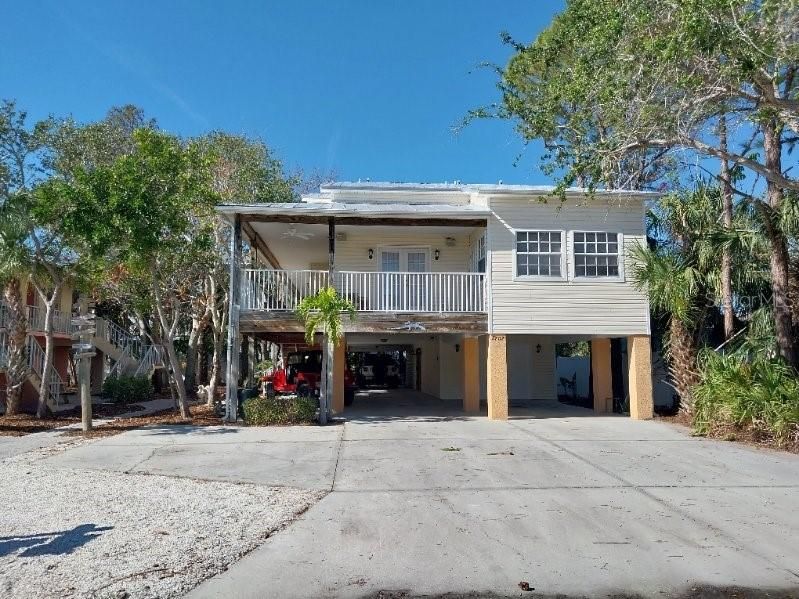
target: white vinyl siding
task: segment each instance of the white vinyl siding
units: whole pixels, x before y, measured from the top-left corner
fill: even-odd
[[[335,268],[340,271],[352,271],[375,272],[381,270],[381,249],[423,249],[428,252],[427,269],[431,272],[468,272],[470,253],[468,228],[462,232],[432,233],[422,226],[416,227],[396,227],[388,233],[381,226],[377,232],[374,227],[363,226],[360,231],[349,231],[345,240],[336,241]],[[446,245],[446,237],[455,237],[455,246],[451,247]],[[367,257],[370,247],[374,252],[372,260]],[[433,259],[436,248],[440,251],[438,260]]]
[[[507,339],[508,367],[508,389],[509,399],[515,403],[521,405],[528,401],[545,400],[557,400],[555,370],[556,365],[555,354],[555,346],[552,337],[525,335],[509,335]]]
[[[620,279],[580,278],[574,277],[550,280],[517,278],[515,260],[516,230],[559,230],[567,232],[564,273],[573,273],[572,231],[618,233],[624,253],[622,268],[629,273],[631,248],[637,244],[645,244],[644,220],[645,206],[638,200],[618,200],[612,203],[599,199],[561,202],[553,198],[546,204],[528,198],[493,196],[489,202],[492,213],[488,227],[490,287],[490,331],[496,333],[511,333],[616,336],[649,333],[648,301],[644,293],[637,291],[629,280]]]

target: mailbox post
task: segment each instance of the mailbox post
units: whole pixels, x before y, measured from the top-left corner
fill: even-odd
[[[74,352],[74,358],[79,361],[78,376],[81,403],[82,431],[90,431],[92,427],[91,378],[91,359],[97,354],[90,338],[96,333],[96,325],[94,312],[90,312],[89,302],[86,296],[82,295],[77,306],[78,310],[78,315],[72,319],[73,332],[72,337],[80,342],[71,345]]]

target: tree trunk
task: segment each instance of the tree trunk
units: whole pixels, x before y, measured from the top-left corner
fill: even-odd
[[[156,267],[152,268],[152,288],[155,305],[163,335],[162,343],[165,347],[169,361],[178,397],[178,407],[182,419],[189,419],[191,415],[188,407],[183,370],[176,352],[174,345],[174,332],[172,327],[168,326],[163,304],[160,287],[160,279]],[[173,306],[173,310],[177,310],[177,307]],[[173,318],[177,315],[173,314]]]
[[[183,370],[176,352],[172,335],[167,335],[164,342],[165,347],[169,360],[178,397],[178,407],[182,419],[189,419],[191,415],[188,405],[184,382]]]
[[[696,371],[697,349],[692,331],[676,318],[671,318],[669,325],[669,346],[668,359],[669,371],[675,388],[680,398],[680,411],[690,416],[693,412],[693,389],[698,382],[699,378]]]
[[[725,342],[733,336],[735,327],[734,320],[732,283],[732,261],[730,248],[725,243],[721,258],[721,279]],[[726,232],[730,233],[732,226],[733,204],[733,191],[731,183],[731,173],[730,166],[727,160],[722,160],[720,177],[722,181],[723,222]],[[727,134],[726,117],[722,115],[719,126],[720,149],[727,152]]]
[[[61,284],[56,284],[49,299],[45,301],[45,309],[44,330],[45,338],[44,363],[42,368],[40,384],[38,405],[36,414],[38,418],[44,418],[47,414],[48,410],[47,401],[50,395],[51,390],[50,385],[51,372],[53,368],[54,339],[53,328],[53,319],[56,301],[60,298]]]
[[[6,415],[14,415],[19,413],[23,386],[29,372],[26,343],[27,337],[27,320],[26,307],[22,297],[20,279],[13,278],[7,282],[4,291],[4,296],[8,317],[7,325],[8,335],[8,347],[6,377]]]
[[[799,257],[797,255],[789,265],[789,298],[792,311],[792,321],[794,332],[794,337],[799,336]]]
[[[212,370],[208,386],[208,392],[207,405],[213,407],[216,388],[219,384],[222,367],[223,335],[222,331],[214,329],[213,334],[213,347]]]
[[[210,317],[207,310],[202,315],[192,314],[192,328],[188,337],[185,378],[185,390],[188,397],[196,397],[196,380],[198,348],[201,339]]]
[[[770,261],[772,296],[777,348],[780,356],[794,368],[798,367],[796,346],[792,333],[792,317],[788,291],[789,287],[788,272],[788,253],[786,239],[777,224],[776,219],[782,204],[784,195],[783,189],[777,184],[771,181],[767,181],[766,193],[769,210],[760,212],[765,214],[765,228],[771,246]],[[765,166],[773,172],[782,173],[780,132],[776,123],[771,120],[763,125]]]

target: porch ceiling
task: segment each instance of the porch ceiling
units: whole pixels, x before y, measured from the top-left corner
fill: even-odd
[[[292,224],[273,222],[250,222],[251,228],[266,245],[282,267],[287,270],[308,268],[309,263],[326,263],[328,259],[328,224]],[[416,229],[412,228],[380,225],[367,227],[356,225],[336,225],[336,234],[351,240],[366,233],[373,241],[364,243],[378,246],[381,239],[397,238],[398,232],[407,237],[407,245],[413,245]],[[422,229],[425,234],[440,237],[440,244],[444,248],[446,237],[452,237],[460,241],[480,227],[446,226],[426,226]],[[460,242],[462,249],[465,242]]]

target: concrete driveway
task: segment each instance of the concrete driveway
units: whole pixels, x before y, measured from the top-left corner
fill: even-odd
[[[756,589],[775,591],[781,596],[799,596],[799,456],[688,437],[682,430],[656,422],[637,422],[618,417],[596,417],[581,409],[547,405],[503,423],[463,415],[454,408],[442,416],[442,405],[410,401],[402,418],[388,401],[382,409],[361,405],[344,425],[263,429],[193,429],[136,431],[64,452],[49,459],[53,465],[90,467],[326,489],[332,491],[298,520],[220,575],[197,587],[190,597],[374,597],[408,596],[474,592],[474,596],[532,596],[518,588],[525,581],[538,593],[568,595],[721,596],[734,586],[754,596]]]

